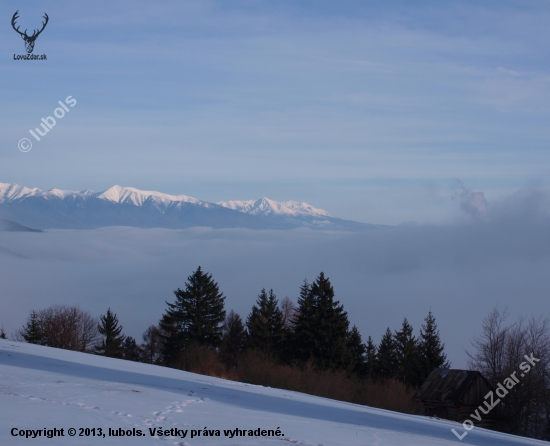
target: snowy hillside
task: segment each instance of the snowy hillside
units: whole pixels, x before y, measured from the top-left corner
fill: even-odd
[[[460,442],[450,430],[463,431],[457,423],[407,415],[310,396],[294,392],[244,384],[170,369],[4,340],[0,340],[0,445],[89,445],[94,444],[117,445],[281,445],[285,444],[316,445],[369,445],[426,446],[464,444],[483,446],[540,445],[548,443],[500,434],[475,428]],[[52,439],[44,438],[44,431],[55,428],[65,436]],[[70,428],[76,429],[76,437],[68,436]],[[124,436],[114,436],[120,429],[125,432]],[[30,436],[42,434],[26,440],[26,430]],[[158,429],[167,434],[159,437]]]

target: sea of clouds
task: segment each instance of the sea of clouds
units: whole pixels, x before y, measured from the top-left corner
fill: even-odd
[[[113,227],[91,230],[53,230],[43,233],[0,233],[0,321],[9,335],[22,326],[31,310],[43,308],[55,303],[77,304],[97,317],[110,307],[117,314],[125,332],[141,341],[141,333],[151,324],[157,323],[166,307],[166,302],[174,299],[173,290],[184,287],[186,279],[198,266],[211,273],[226,296],[226,307],[246,317],[262,287],[272,288],[280,299],[288,296],[295,301],[305,277],[311,282],[322,270],[330,278],[338,298],[348,312],[351,323],[357,325],[365,340],[370,334],[377,343],[387,327],[398,329],[406,316],[417,332],[429,310],[435,314],[450,359],[455,367],[466,367],[466,353],[473,336],[480,332],[482,318],[496,305],[509,308],[512,318],[550,313],[548,296],[550,288],[550,193],[540,189],[522,190],[498,202],[489,204],[482,193],[462,188],[455,198],[467,219],[450,225],[405,225],[356,233],[328,232],[299,229],[290,231],[194,228],[185,230],[148,229]]]

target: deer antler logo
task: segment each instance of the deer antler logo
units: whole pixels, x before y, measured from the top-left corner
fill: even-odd
[[[27,53],[30,54],[32,53],[34,48],[35,42],[37,38],[45,28],[47,24],[49,19],[47,14],[45,13],[43,17],[45,20],[42,24],[42,28],[39,30],[35,30],[31,36],[28,35],[26,29],[24,32],[20,32],[19,27],[16,27],[16,21],[19,17],[18,14],[18,10],[13,16],[11,23],[14,30],[21,35],[22,39],[25,41],[25,45]]]

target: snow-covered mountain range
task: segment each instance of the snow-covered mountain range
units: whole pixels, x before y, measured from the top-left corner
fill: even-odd
[[[300,227],[308,227],[318,229],[347,230],[360,230],[377,226],[335,218],[326,211],[302,202],[291,201],[279,202],[265,198],[256,200],[210,203],[184,195],[171,195],[153,191],[144,191],[131,187],[114,186],[103,192],[94,192],[90,190],[76,191],[53,189],[45,191],[8,183],[0,183],[0,218],[14,221],[27,226],[43,229],[64,228],[81,229],[108,226],[160,227],[177,229],[198,226],[207,226],[215,228],[286,229]]]

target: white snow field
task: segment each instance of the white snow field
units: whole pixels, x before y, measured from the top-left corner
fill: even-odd
[[[408,415],[311,396],[295,392],[245,384],[166,368],[0,339],[0,445],[133,445],[283,445],[287,444],[310,445],[424,445],[532,445],[549,443],[501,434],[474,428],[460,442],[451,431],[452,427],[460,434],[464,432],[461,425],[452,422]],[[153,436],[150,429],[170,430],[173,435]],[[54,429],[65,435],[52,438],[44,437]],[[109,436],[109,429],[116,432],[125,431],[125,436]],[[71,428],[76,429],[76,436],[68,436]],[[244,436],[235,435],[235,429],[240,429]],[[142,436],[128,436],[141,431]]]

